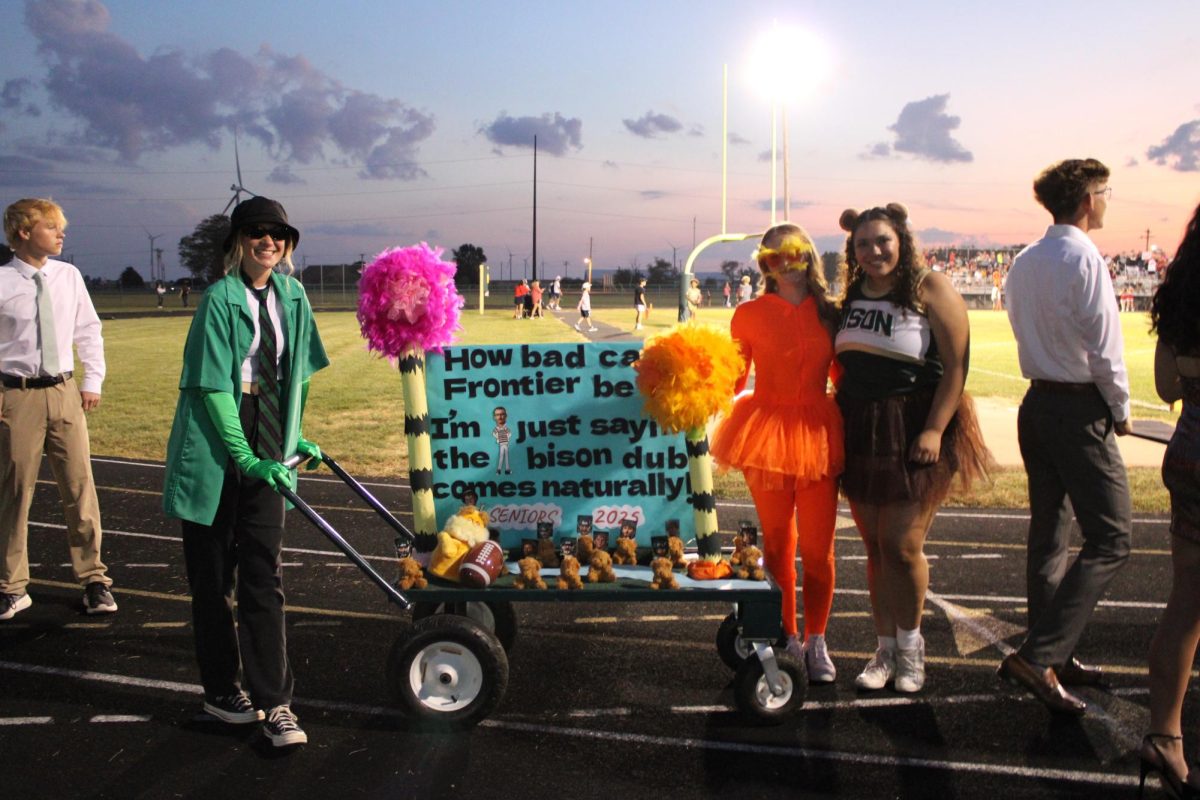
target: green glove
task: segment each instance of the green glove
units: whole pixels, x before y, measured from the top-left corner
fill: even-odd
[[[216,429],[239,470],[249,477],[264,480],[276,491],[285,486],[294,490],[291,471],[278,461],[258,458],[251,449],[242,428],[236,401],[230,392],[205,392],[204,397],[205,406]]]
[[[297,440],[296,449],[297,453],[304,456],[309,459],[306,465],[306,470],[315,470],[322,464],[322,455],[320,449],[316,444],[301,437]]]

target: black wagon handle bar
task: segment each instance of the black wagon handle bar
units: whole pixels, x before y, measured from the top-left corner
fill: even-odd
[[[1131,430],[1128,435],[1165,445],[1169,444],[1170,438],[1159,436],[1152,434],[1143,433]]]
[[[332,542],[374,583],[395,603],[405,610],[411,609],[413,603],[391,583],[383,577],[318,513],[289,488],[285,486],[279,489],[280,493]],[[283,462],[285,466],[292,467],[307,459],[301,455],[294,455]]]
[[[335,459],[322,451],[321,460],[362,499],[386,522],[411,545],[415,542],[415,535],[402,523],[376,498],[359,482],[339,465]]]

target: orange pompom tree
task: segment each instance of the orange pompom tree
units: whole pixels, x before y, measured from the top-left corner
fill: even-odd
[[[711,326],[688,322],[647,339],[640,358],[633,366],[637,374],[637,386],[644,398],[644,410],[664,431],[685,433],[691,489],[689,500],[692,506],[698,550],[703,564],[717,565],[722,563],[721,551],[716,535],[717,529],[711,460],[706,427],[710,418],[730,407],[736,382],[744,368],[744,358],[728,332]],[[703,577],[723,577],[720,573],[710,568]]]

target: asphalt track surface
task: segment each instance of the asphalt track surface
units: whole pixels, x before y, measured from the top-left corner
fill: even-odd
[[[1024,513],[949,509],[938,517],[928,543],[933,589],[923,627],[927,641],[928,683],[922,694],[857,693],[852,682],[873,648],[862,546],[843,508],[837,543],[838,583],[828,640],[840,672],[835,686],[811,687],[802,711],[775,728],[751,724],[734,709],[730,671],[718,658],[712,641],[726,604],[517,603],[519,634],[510,652],[509,690],[497,710],[470,733],[446,734],[415,730],[395,711],[383,679],[387,651],[407,619],[297,511],[289,515],[285,555],[289,648],[296,675],[295,707],[311,740],[306,747],[276,752],[252,726],[234,728],[202,715],[178,525],[159,513],[162,464],[94,458],[105,528],[104,553],[121,611],[108,617],[85,617],[66,562],[65,533],[56,489],[45,466],[31,514],[32,607],[0,626],[0,771],[6,795],[17,797],[582,797],[935,797],[939,798],[1132,797],[1137,785],[1136,746],[1147,725],[1145,655],[1170,582],[1166,519],[1137,516],[1134,553],[1093,618],[1078,654],[1111,674],[1108,691],[1083,690],[1090,709],[1082,720],[1057,719],[1036,702],[998,683],[993,670],[1023,633]],[[303,476],[300,494],[387,575],[392,532],[330,472]],[[396,480],[370,481],[371,490],[391,509],[407,511],[407,488]],[[723,533],[754,514],[749,505],[723,504],[718,509]]]

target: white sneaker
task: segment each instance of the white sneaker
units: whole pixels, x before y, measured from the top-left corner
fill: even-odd
[[[642,330],[643,328],[644,327],[640,324],[636,324],[638,325],[635,325],[635,330]]]
[[[897,692],[908,693],[914,693],[921,690],[925,682],[925,669],[924,665],[925,645],[923,636],[917,647],[910,650],[898,649],[896,653],[896,670],[894,687]]]
[[[590,326],[587,330],[590,332],[594,332],[598,330],[598,328],[593,326]]]
[[[576,330],[580,330],[580,322],[576,322],[574,326]]]
[[[824,635],[817,634],[809,636],[803,647],[803,656],[809,682],[816,684],[826,684],[833,683],[836,679],[837,672],[828,652]]]
[[[803,663],[805,659],[803,645],[799,636],[793,635],[788,637],[785,649],[786,653],[793,658]]]
[[[878,690],[883,688],[896,676],[896,651],[882,648],[878,648],[875,654],[855,680],[856,687],[865,690]]]

